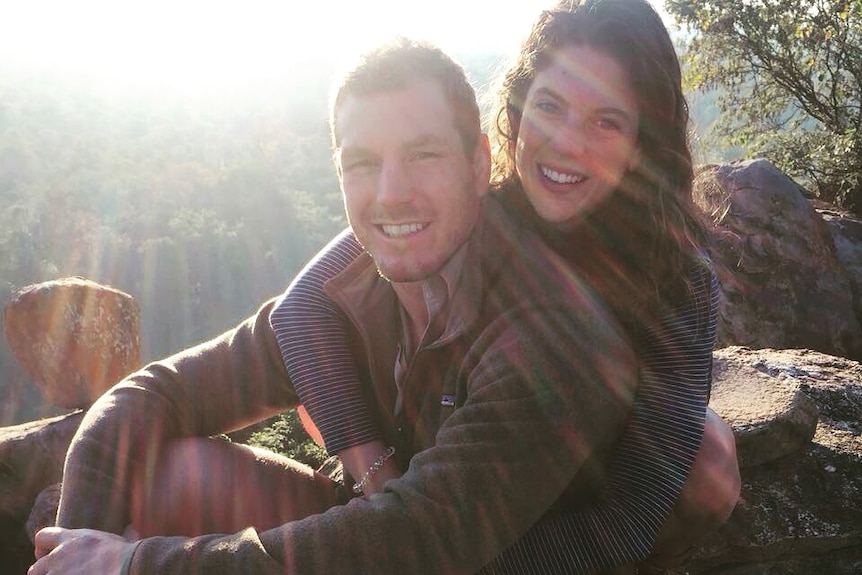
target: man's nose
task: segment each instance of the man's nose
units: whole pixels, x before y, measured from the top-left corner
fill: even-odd
[[[408,200],[410,195],[410,180],[402,163],[397,161],[385,162],[381,168],[377,198],[378,202],[384,204],[393,204],[402,203]]]

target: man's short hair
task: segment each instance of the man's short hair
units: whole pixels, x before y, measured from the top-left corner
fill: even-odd
[[[475,92],[462,66],[437,47],[431,44],[402,37],[397,37],[360,55],[358,61],[342,75],[340,79],[334,84],[330,104],[329,122],[333,148],[338,148],[341,141],[336,129],[338,109],[348,95],[366,96],[404,88],[414,81],[427,79],[438,82],[443,89],[452,109],[458,131],[466,152],[474,150],[481,136],[481,126],[480,113]]]

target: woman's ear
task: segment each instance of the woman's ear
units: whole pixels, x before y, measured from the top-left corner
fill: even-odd
[[[514,104],[508,104],[506,108],[506,113],[512,140],[517,140],[520,127],[521,114]]]
[[[627,168],[629,172],[633,172],[639,167],[641,160],[641,153],[640,148],[637,148],[630,159]]]

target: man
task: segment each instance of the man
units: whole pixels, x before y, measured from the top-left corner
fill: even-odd
[[[636,379],[633,354],[599,300],[545,248],[506,219],[498,205],[486,197],[490,154],[480,131],[475,97],[460,68],[436,49],[404,42],[368,54],[342,83],[330,117],[336,142],[336,164],[352,230],[368,252],[326,287],[351,319],[357,359],[367,375],[368,396],[381,414],[385,437],[406,473],[381,493],[337,505],[336,488],[328,479],[295,466],[262,465],[250,449],[198,438],[242,427],[297,404],[269,319],[276,299],[266,303],[255,316],[220,337],[150,366],[121,382],[92,406],[69,450],[57,525],[37,535],[37,561],[30,574],[122,573],[472,573],[482,567],[533,525],[592,461],[608,453],[624,425]],[[218,517],[191,521],[177,531],[236,533],[193,537],[149,537],[133,543],[113,534],[148,522],[146,510],[159,509],[159,495],[170,490],[186,453],[201,460],[196,479],[205,483],[230,469],[239,499],[238,523]],[[266,510],[243,512],[251,500],[277,503],[286,496],[310,511],[281,514],[283,525],[267,525]],[[195,488],[178,498],[186,507],[178,515],[232,506],[226,498],[195,501]]]

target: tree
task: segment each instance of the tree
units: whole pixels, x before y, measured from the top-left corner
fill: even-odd
[[[721,88],[722,93],[717,102],[722,115],[716,128],[728,143],[769,159],[788,174],[798,179],[821,197],[858,212],[862,211],[862,0],[666,0],[666,9],[686,31],[683,58],[687,88],[705,90]]]

